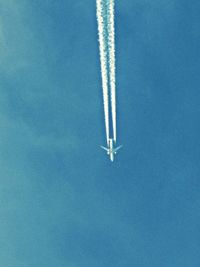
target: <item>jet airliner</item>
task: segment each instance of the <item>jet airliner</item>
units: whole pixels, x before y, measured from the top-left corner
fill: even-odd
[[[117,152],[122,146],[121,144],[119,147],[114,148],[113,143],[113,139],[109,139],[109,141],[108,148],[107,148],[103,146],[100,147],[105,150],[106,150],[108,155],[109,155],[111,161],[113,162],[114,160],[114,156]]]

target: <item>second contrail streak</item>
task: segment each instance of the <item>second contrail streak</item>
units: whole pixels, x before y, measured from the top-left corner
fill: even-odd
[[[111,100],[111,106],[112,116],[113,134],[113,138],[116,143],[117,134],[116,133],[116,89],[115,66],[115,37],[114,18],[114,0],[110,0],[108,6],[108,38],[109,58],[109,74],[110,80]]]
[[[115,38],[114,15],[114,0],[96,0],[97,8],[97,17],[98,27],[99,45],[101,66],[102,86],[103,90],[104,108],[105,122],[107,145],[110,138],[116,142],[117,137],[116,128],[116,89],[115,66]],[[110,131],[111,127],[113,129]]]
[[[103,0],[97,0],[97,15],[98,29],[99,43],[100,57],[101,67],[102,85],[103,91],[104,107],[105,123],[106,133],[107,145],[109,142],[109,108],[108,89],[108,76],[107,61],[107,57],[106,40],[105,42],[106,35],[105,28],[104,15]]]

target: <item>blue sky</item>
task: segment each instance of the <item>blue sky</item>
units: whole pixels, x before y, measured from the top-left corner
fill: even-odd
[[[89,0],[80,1],[24,0],[0,0],[0,179],[0,267],[84,267],[89,266],[127,267],[131,266],[144,267],[200,267],[200,138],[199,118],[200,114],[199,72],[200,66],[200,5],[199,1],[171,0],[116,1],[117,119],[118,143],[125,145],[112,165],[99,145],[105,145],[105,135],[95,9],[95,1]]]

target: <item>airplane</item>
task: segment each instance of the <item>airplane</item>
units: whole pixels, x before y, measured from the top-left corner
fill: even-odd
[[[107,148],[103,146],[100,147],[105,150],[106,150],[108,155],[110,156],[110,159],[113,163],[114,159],[114,156],[117,152],[122,146],[121,144],[119,147],[114,148],[113,143],[113,139],[109,139],[109,141],[108,148]]]

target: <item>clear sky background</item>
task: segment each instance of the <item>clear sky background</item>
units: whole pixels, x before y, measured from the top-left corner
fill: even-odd
[[[116,1],[117,116],[118,144],[123,144],[123,148],[118,154],[115,162],[111,163],[99,145],[105,145],[105,134],[96,19],[94,0],[19,0],[0,0],[0,267],[200,267],[200,261],[200,58],[200,2],[196,0],[189,1],[183,0],[130,0]]]

